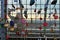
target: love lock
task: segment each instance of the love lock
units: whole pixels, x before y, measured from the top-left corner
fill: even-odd
[[[57,40],[56,36],[55,38],[54,36],[54,40]]]
[[[12,27],[8,30],[13,31],[14,31],[14,27]]]
[[[35,7],[34,12],[36,12],[36,8]]]
[[[16,35],[20,35],[20,32],[18,31],[17,30]]]
[[[6,23],[5,22],[4,27],[9,27],[9,25],[10,24]]]
[[[0,18],[0,23],[2,20],[2,18]]]
[[[48,26],[48,23],[44,22],[43,25],[44,26]]]

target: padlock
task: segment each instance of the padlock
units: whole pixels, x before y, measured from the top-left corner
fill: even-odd
[[[40,19],[41,20],[42,20],[41,16]]]
[[[8,30],[13,31],[15,30],[14,27],[12,27]]]
[[[54,15],[54,19],[58,19],[58,18],[57,14],[55,17]]]
[[[48,26],[48,24],[49,23],[45,22],[43,24],[44,27]]]
[[[20,35],[20,32],[18,31],[17,30],[16,35]]]
[[[42,30],[42,27],[39,27],[40,30]]]
[[[9,27],[9,25],[10,24],[6,23],[5,22],[4,27]]]
[[[34,12],[36,12],[36,8],[35,7]]]

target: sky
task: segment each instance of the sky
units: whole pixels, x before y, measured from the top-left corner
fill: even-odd
[[[25,5],[25,4],[30,4],[30,0],[21,0],[22,1],[22,3],[24,5],[24,10],[23,11],[25,10],[25,8],[28,8],[28,12],[27,13],[30,13],[28,14],[28,18],[31,18],[32,17],[32,18],[35,18],[35,17],[39,18],[40,17],[40,15],[38,15],[37,13],[36,14],[33,12],[35,8],[35,4],[31,6],[30,5]],[[44,14],[44,5],[46,3],[47,0],[38,0],[36,1],[36,4],[39,4],[39,5],[37,5],[37,7],[36,7],[37,11],[41,8],[43,9],[41,12],[41,14],[42,16],[41,17],[44,18],[44,15],[43,15]],[[8,8],[12,8],[11,4],[14,4],[15,7],[19,7],[19,1],[16,2],[14,2],[14,0],[8,0],[7,3],[9,4],[7,5],[7,10]],[[49,10],[50,7],[52,9],[53,8],[53,5],[50,4],[53,0],[50,0],[49,3],[50,5],[48,5],[48,10],[47,10],[47,13],[49,14],[50,12],[54,12],[54,10],[52,10],[51,11]],[[57,1],[56,8],[59,15],[59,5],[57,5],[57,4],[59,4],[59,0]],[[32,14],[32,16],[31,16],[31,13],[34,13],[34,14]],[[13,12],[13,13],[16,13],[16,11]],[[32,10],[29,9],[34,8]],[[17,12],[21,12],[18,10]],[[40,4],[43,4],[43,5],[40,5]],[[14,14],[14,17],[16,14]],[[47,15],[48,18],[48,15]],[[26,6],[28,6],[26,7]],[[17,4],[17,5],[16,5]],[[32,12],[31,11],[32,11]],[[52,17],[52,16],[51,17]]]
[[[29,1],[27,0],[22,0],[23,5],[24,5],[25,9],[26,7],[27,6],[28,9],[32,7],[29,5],[25,5],[24,4],[27,4],[25,3],[30,4],[30,0]],[[18,8],[19,7],[19,3],[18,2],[14,2],[14,0],[8,0],[8,2],[7,0],[8,4],[18,4]],[[42,1],[38,0],[36,2],[36,4],[45,4],[47,0],[40,0]],[[36,10],[37,8],[37,10],[41,8],[44,9],[44,5],[37,5]],[[57,9],[59,9],[59,5],[56,5],[56,8],[59,14],[59,10]],[[35,4],[32,6],[33,10],[35,9]],[[12,8],[12,6],[10,5],[8,5],[8,8]],[[53,0],[50,0],[49,3],[50,4]],[[58,0],[57,4],[59,4],[59,0]],[[48,8],[50,8],[50,5],[48,5]],[[51,5],[51,9],[53,6],[54,5]],[[0,0],[0,5],[1,5],[1,1]],[[49,9],[47,12],[49,13]],[[17,5],[14,6],[17,7]],[[28,12],[30,12],[29,10]],[[0,7],[1,9],[1,6]]]
[[[30,4],[30,0],[29,1],[27,0],[22,0],[22,2],[24,6],[25,9],[26,7],[27,6],[28,9],[32,7],[29,5],[25,5],[26,4]],[[44,4],[45,4],[47,0],[40,0],[42,1],[38,0],[36,2],[36,4]],[[11,3],[16,4],[18,4],[18,8],[19,7],[19,3],[18,2],[14,2],[14,0],[8,0],[8,4],[13,4]],[[38,9],[42,8],[44,11],[44,5],[37,5],[36,9],[38,10]],[[59,5],[56,5],[56,8],[59,14],[59,10],[57,9],[59,9]],[[49,6],[47,7],[52,9],[53,7],[53,5],[47,5]],[[35,8],[35,4],[33,6],[32,4],[33,11]],[[49,3],[50,4],[53,0],[50,0]],[[11,8],[11,5],[9,5],[7,6]],[[57,2],[57,4],[59,4],[59,0]],[[49,13],[50,11],[51,10],[46,11]],[[14,6],[17,7],[17,5]],[[12,3],[12,1],[13,1],[13,2]],[[30,11],[30,12],[31,12],[32,11]],[[28,11],[28,12],[29,12],[29,11]]]

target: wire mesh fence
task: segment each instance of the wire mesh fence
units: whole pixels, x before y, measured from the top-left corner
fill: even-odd
[[[11,36],[9,37],[11,38],[22,38],[20,37],[25,38],[38,38],[38,39],[41,38],[47,38],[45,37],[50,38],[56,38],[54,37],[59,38],[60,38],[60,34],[59,36],[60,32],[60,28],[59,26],[60,24],[59,18],[60,19],[59,13],[60,15],[59,9],[60,11],[59,2],[60,0],[7,0],[7,4],[6,8],[7,6],[6,11],[6,16],[8,17],[4,17],[7,19],[5,20],[6,22],[4,26],[7,28],[7,35]],[[26,40],[28,39],[24,39]],[[44,39],[46,40],[48,39]],[[1,14],[1,13],[0,12],[0,14]],[[17,40],[18,39],[16,39],[16,40]],[[32,39],[32,40],[33,40],[34,39]],[[37,39],[36,39],[36,40],[37,40]]]

